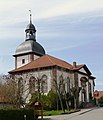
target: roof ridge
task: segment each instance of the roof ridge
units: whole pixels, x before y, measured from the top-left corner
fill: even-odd
[[[49,58],[49,56],[55,59],[59,60],[68,64],[71,65],[70,63],[66,62],[66,61],[59,58],[57,58],[53,56],[46,54]]]
[[[52,64],[57,64],[55,63],[49,58],[52,56],[48,55],[47,56],[49,60],[50,60]]]
[[[46,54],[51,62],[54,64],[57,64],[54,62],[49,58],[53,58],[58,60],[62,62],[63,63],[65,63],[71,66],[72,69],[72,65],[64,60],[60,59],[50,55]],[[63,65],[63,64],[62,63],[62,65]]]

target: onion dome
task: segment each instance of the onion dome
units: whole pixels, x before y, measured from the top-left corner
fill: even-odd
[[[19,45],[16,50],[15,55],[19,55],[22,54],[20,55],[25,54],[31,53],[36,54],[40,56],[45,55],[45,51],[43,47],[37,42],[33,40],[26,40],[26,41]]]

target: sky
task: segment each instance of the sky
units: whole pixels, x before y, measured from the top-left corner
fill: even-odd
[[[25,41],[25,29],[27,25],[29,22],[29,10],[33,11],[32,12],[32,21],[35,26],[37,30],[36,36],[37,42],[39,42],[45,49],[47,54],[48,54],[66,61],[71,64],[75,61],[79,64],[86,64],[86,65],[92,73],[93,76],[96,77],[95,83],[96,83],[95,89],[99,90],[103,90],[103,53],[102,55],[103,49],[103,0],[0,0],[0,55],[0,74],[7,74],[10,70],[14,69],[15,65],[14,59],[12,55],[16,54],[15,53],[16,47],[20,45],[21,43]]]

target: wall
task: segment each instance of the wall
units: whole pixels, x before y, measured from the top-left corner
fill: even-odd
[[[18,78],[22,77],[23,78],[23,82],[24,88],[23,89],[25,90],[22,90],[26,92],[23,93],[23,98],[27,101],[25,102],[28,103],[30,98],[31,98],[31,94],[29,92],[29,81],[31,77],[40,78],[38,79],[42,78],[43,75],[46,75],[47,77],[47,87],[48,85],[47,90],[47,94],[51,89],[51,83],[52,77],[51,79],[52,73],[52,71],[50,70],[42,70],[44,71],[40,71],[36,72],[38,71],[26,73],[25,74],[17,75],[15,77],[18,82]],[[45,92],[45,94],[46,94],[46,93]],[[26,98],[27,99],[25,99],[25,98]]]
[[[92,79],[88,79],[90,78],[86,75],[78,74],[79,83],[79,87],[81,87],[81,83],[80,79],[83,77],[86,77],[88,81],[86,83],[86,92],[87,98],[87,102],[90,102],[89,95],[89,81],[91,83],[92,93],[92,97],[94,92],[94,87],[93,80]],[[79,97],[79,101],[83,102],[82,101],[82,91],[80,91]],[[82,68],[80,71],[83,73],[86,73],[86,71]]]
[[[81,85],[81,81],[79,80],[83,77],[86,77],[87,79],[89,78],[85,75],[79,74],[78,75],[79,87],[83,87]],[[87,102],[89,102],[89,98],[88,87],[88,82],[86,82],[86,90]],[[82,91],[80,91],[79,96],[79,101],[82,102]]]
[[[92,84],[90,85],[93,86],[93,87],[90,88],[92,89],[92,96],[94,99],[94,81],[95,80],[89,79],[89,82]]]
[[[18,56],[17,59],[16,63],[17,61],[16,65],[17,63],[16,67],[18,68],[27,64],[31,62],[31,58],[30,60],[31,55],[29,54],[28,55]],[[34,55],[34,60],[38,59],[39,57],[40,56]],[[22,59],[25,59],[25,63],[23,65],[22,63]]]
[[[63,81],[64,79],[65,83],[66,92],[69,92],[69,87],[72,88],[74,85],[74,77],[72,73],[61,70],[57,70],[57,77],[58,85],[60,81],[60,77],[63,76]],[[68,81],[70,84],[68,87]],[[68,80],[69,77],[70,82]]]
[[[47,92],[44,94],[46,94],[50,91],[53,84],[53,73],[52,69],[43,69],[45,70],[32,71],[28,73],[25,73],[20,75],[16,75],[17,81],[18,79],[18,78],[22,77],[23,79],[23,83],[25,87],[24,86],[24,91],[25,91],[23,95],[24,100],[27,96],[26,103],[28,103],[30,98],[31,98],[31,96],[29,92],[29,81],[32,76],[36,78],[40,78],[44,75],[48,76],[47,77]],[[58,69],[56,69],[56,74],[58,83],[58,85],[60,81],[60,77],[63,76],[63,79],[65,83],[66,92],[69,92],[70,89],[68,88],[71,88],[75,86],[74,75],[74,73],[72,72],[67,71]],[[88,79],[88,76],[84,75],[78,73],[78,83],[79,87],[81,87],[81,83],[80,79],[83,77],[86,77]],[[86,88],[87,102],[89,102],[89,92],[88,83],[90,82],[86,82]],[[79,101],[82,102],[82,93],[80,90],[79,97]],[[68,79],[67,79],[68,77],[70,81],[70,85],[68,85]],[[92,88],[93,86],[93,81],[91,80],[89,80],[91,82]],[[93,93],[93,88],[92,90],[92,95]]]

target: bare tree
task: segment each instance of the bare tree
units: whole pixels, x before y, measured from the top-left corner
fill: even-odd
[[[40,72],[40,68],[39,67],[35,74],[31,73],[30,75],[29,86],[30,94],[33,95],[31,96],[36,95],[36,100],[41,101],[41,94],[47,93],[47,76],[45,74],[41,74]]]
[[[28,74],[30,73],[28,73],[24,75],[26,77],[23,77],[23,75],[2,75],[0,78],[1,81],[3,81],[3,85],[1,83],[0,85],[0,93],[7,97],[11,100],[12,104],[14,104],[18,107],[24,107],[28,98],[28,96],[33,94],[35,93],[39,93],[37,95],[38,100],[40,100],[40,98],[41,94],[45,94],[43,93],[48,91],[46,90],[47,86],[46,88],[47,80],[47,76],[45,75],[41,75],[40,72],[40,68],[39,70],[38,68],[37,73],[33,74],[33,73]],[[2,85],[2,88],[1,86]]]
[[[59,98],[62,111],[65,112],[64,106],[63,105],[62,96],[63,86],[63,82],[64,82],[62,78],[62,77],[58,80],[60,81],[57,81],[57,77],[56,70],[58,69],[54,68],[52,71],[51,75],[52,81],[52,86],[57,93]]]
[[[61,73],[61,77],[60,75],[58,79],[57,72],[57,68],[53,68],[52,73],[51,71],[52,83],[52,88],[53,86],[56,91],[58,95],[60,102],[61,107],[63,112],[65,112],[64,105],[65,103],[67,110],[70,110],[69,105],[70,101],[69,101],[71,94],[70,86],[70,82],[69,75],[67,76],[68,77],[64,76],[64,69],[62,68],[60,69]],[[67,90],[66,88],[67,85]],[[64,98],[64,102],[63,100]]]
[[[23,79],[21,77],[19,78],[8,75],[4,75],[2,76],[3,84],[1,89],[2,89],[3,96],[6,96],[10,101],[14,106],[15,104],[15,107],[22,107],[20,106],[24,107],[27,96],[26,95],[24,99],[23,96],[23,94],[30,88],[24,89],[25,85],[23,83]]]

